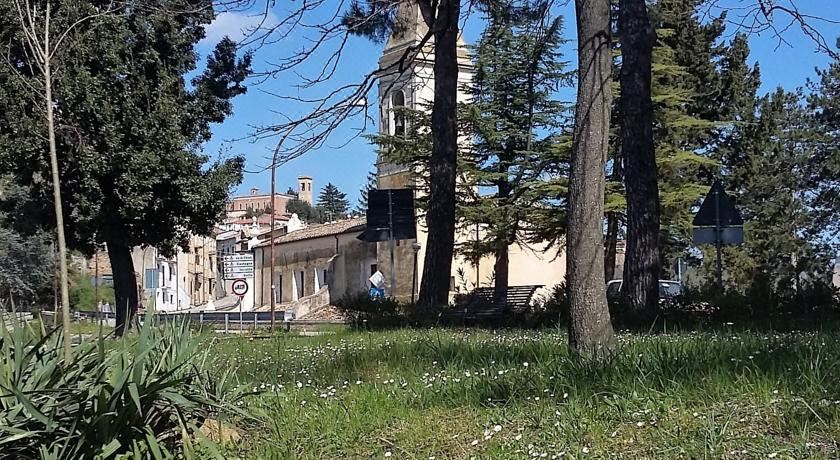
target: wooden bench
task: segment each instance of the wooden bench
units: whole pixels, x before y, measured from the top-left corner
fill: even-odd
[[[542,285],[525,285],[523,286],[512,286],[508,287],[506,299],[496,299],[494,287],[482,287],[465,294],[456,297],[454,307],[443,311],[439,316],[439,320],[443,322],[482,323],[494,323],[501,322],[513,315],[526,312],[535,293]]]

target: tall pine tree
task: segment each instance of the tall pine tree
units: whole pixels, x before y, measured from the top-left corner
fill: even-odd
[[[787,92],[780,88],[759,100],[755,122],[739,128],[740,134],[725,165],[725,185],[732,191],[745,221],[745,243],[739,247],[729,247],[724,254],[728,261],[725,282],[728,288],[750,294],[755,306],[772,307],[792,298],[803,285],[815,281],[825,272],[832,254],[822,239],[823,230],[818,209],[811,206],[812,195],[809,175],[805,173],[814,158],[814,133],[800,94]]]
[[[211,1],[165,0],[156,8],[135,8],[127,4],[98,22],[94,31],[79,27],[65,37],[65,44],[53,58],[63,71],[55,76],[53,95],[58,126],[57,145],[68,246],[88,252],[105,243],[112,263],[117,309],[117,331],[121,334],[139,300],[130,250],[137,245],[155,245],[165,252],[185,243],[190,233],[208,234],[222,215],[230,189],[241,180],[242,158],[210,163],[200,149],[211,136],[210,124],[222,122],[232,111],[232,98],[245,92],[244,81],[250,70],[251,54],[237,55],[237,44],[225,37],[213,50],[203,71],[197,72],[197,55],[194,50],[215,15]],[[21,184],[29,185],[34,197],[46,201],[52,186],[48,167],[42,108],[32,105],[26,91],[34,82],[24,49],[12,45],[4,56],[13,62],[0,71],[0,158],[5,171],[12,173]],[[82,1],[54,10],[54,20],[65,25],[78,19],[79,11],[97,11],[96,2]],[[9,10],[0,9],[0,38],[5,43],[17,43],[15,34],[19,34]],[[39,215],[50,221],[55,215],[45,211]]]
[[[327,183],[320,192],[317,203],[317,208],[327,221],[333,221],[345,218],[349,210],[349,202],[346,197],[346,194],[340,191],[336,186],[331,183]]]
[[[808,100],[810,119],[814,132],[812,156],[808,162],[806,170],[809,179],[808,188],[812,195],[810,202],[820,226],[824,229],[823,237],[828,244],[832,245],[835,252],[840,251],[840,56],[826,68],[817,71],[817,79],[809,83],[811,91]],[[840,38],[836,46],[840,49]]]
[[[719,85],[720,76],[715,67],[715,58],[721,48],[716,43],[723,31],[723,18],[703,24],[697,16],[696,10],[699,0],[667,0],[656,3],[651,10],[658,39],[653,54],[653,68],[652,89],[655,112],[654,126],[656,159],[659,170],[659,182],[661,209],[660,243],[663,266],[667,267],[674,258],[684,255],[691,242],[692,206],[703,197],[708,189],[707,171],[717,169],[717,163],[708,155],[707,146],[714,141],[716,123],[723,121],[710,96]]]
[[[488,24],[475,51],[476,72],[470,89],[471,102],[465,109],[463,118],[474,141],[467,154],[465,178],[476,192],[463,208],[465,221],[478,224],[485,229],[484,237],[473,249],[473,258],[489,253],[494,256],[495,298],[501,302],[506,298],[509,276],[509,246],[520,242],[532,223],[528,217],[539,198],[540,185],[549,165],[546,152],[553,148],[568,109],[554,98],[558,86],[570,84],[571,73],[567,72],[558,49],[563,43],[561,18],[549,19],[545,9],[533,10],[490,2],[487,9]]]

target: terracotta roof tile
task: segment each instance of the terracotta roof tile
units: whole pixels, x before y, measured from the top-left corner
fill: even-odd
[[[275,244],[279,244],[315,238],[342,234],[353,231],[362,231],[366,224],[366,218],[352,218],[331,223],[312,225],[305,228],[288,233],[279,237],[275,238]],[[267,241],[258,245],[262,247],[268,246],[271,242]]]

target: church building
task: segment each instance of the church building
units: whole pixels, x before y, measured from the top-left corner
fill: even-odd
[[[395,31],[388,39],[379,62],[380,76],[379,82],[380,132],[394,135],[406,132],[406,121],[395,110],[401,106],[420,111],[432,106],[434,91],[434,78],[433,73],[434,55],[433,44],[430,39],[405,72],[399,73],[396,65],[410,47],[417,47],[428,30],[416,3],[410,0],[403,3],[397,15]],[[557,248],[549,248],[545,245],[531,245],[527,247],[513,244],[509,252],[510,265],[509,284],[513,286],[522,285],[541,285],[548,289],[564,280],[566,267],[565,254]],[[425,221],[418,217],[416,241],[399,241],[395,250],[396,287],[386,286],[386,295],[393,295],[402,301],[410,301],[413,292],[418,293],[423,271],[424,253],[428,234]],[[475,288],[493,286],[493,256],[486,256],[477,262],[457,255],[453,261],[450,279],[450,293],[455,294],[470,291]],[[377,163],[377,185],[379,189],[414,188],[416,197],[420,191],[416,179],[419,175],[412,168],[388,163],[380,157]],[[471,83],[473,76],[473,66],[470,54],[463,39],[459,36],[459,87]],[[377,250],[378,267],[389,281],[391,268],[389,242],[379,242]],[[456,234],[456,246],[481,237],[482,228],[476,228]],[[470,96],[459,89],[458,102],[467,102]],[[469,142],[468,138],[460,142]]]

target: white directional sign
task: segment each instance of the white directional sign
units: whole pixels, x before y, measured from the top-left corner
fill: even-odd
[[[232,292],[236,295],[243,296],[248,292],[249,285],[245,279],[236,279],[232,284],[231,288]]]
[[[252,278],[254,275],[254,260],[252,254],[236,254],[234,255],[226,255],[222,257],[224,278],[227,279]]]

